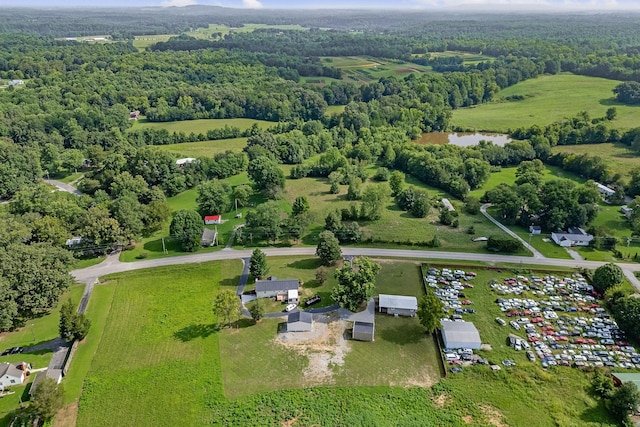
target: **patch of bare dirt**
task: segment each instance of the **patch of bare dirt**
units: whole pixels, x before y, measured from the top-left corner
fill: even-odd
[[[77,419],[78,411],[78,401],[77,401],[70,404],[66,405],[58,411],[53,421],[52,427],[75,427]]]
[[[446,394],[440,394],[432,399],[433,404],[436,408],[441,409],[447,406],[448,406],[450,400],[450,396]]]
[[[502,413],[496,408],[488,404],[484,404],[479,406],[479,407],[482,412],[484,416],[490,424],[491,426],[498,427],[510,427],[504,421],[504,417]]]
[[[350,343],[344,338],[344,333],[347,327],[347,322],[339,319],[336,313],[326,315],[314,315],[313,331],[307,332],[295,332],[281,333],[275,338],[275,342],[288,348],[294,350],[308,358],[309,364],[303,373],[307,385],[333,384],[335,382],[333,377],[334,367],[344,366],[344,358],[350,350]]]
[[[462,420],[467,424],[471,424],[473,420],[472,416],[468,415],[463,417],[462,416]]]
[[[297,423],[298,417],[295,417],[295,418],[288,420],[282,422],[281,425],[283,427],[291,427],[295,425]]]

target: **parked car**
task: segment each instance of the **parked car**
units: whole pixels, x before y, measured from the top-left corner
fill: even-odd
[[[292,303],[290,304],[288,304],[285,309],[286,312],[290,312],[296,309],[297,305],[298,304]]]
[[[458,373],[462,372],[462,368],[455,366],[451,368],[450,367],[450,372],[454,373]]]
[[[308,307],[313,305],[321,301],[321,297],[318,295],[316,295],[306,300],[305,305],[306,306]]]
[[[504,326],[506,325],[506,321],[503,319],[498,317],[496,318],[495,319],[495,320],[499,325]]]

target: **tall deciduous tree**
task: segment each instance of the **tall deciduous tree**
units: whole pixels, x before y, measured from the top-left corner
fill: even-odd
[[[255,249],[252,254],[250,261],[249,271],[252,276],[256,279],[261,279],[265,277],[268,272],[269,268],[267,263],[267,259],[265,253],[259,249]]]
[[[320,259],[321,264],[327,266],[331,265],[342,258],[341,251],[338,240],[332,232],[327,230],[319,234],[319,242],[316,249],[316,254]]]
[[[180,210],[175,214],[170,226],[170,233],[173,238],[180,242],[181,246],[184,251],[191,252],[196,250],[200,247],[202,233],[204,228],[203,221],[198,212],[191,210]]]
[[[224,181],[213,180],[200,184],[197,189],[198,195],[196,200],[198,204],[200,213],[203,215],[218,215],[229,211],[232,203],[231,196],[232,191],[230,185]]]
[[[284,188],[285,180],[284,174],[276,162],[266,157],[262,156],[256,158],[249,163],[248,170],[248,174],[256,189],[263,192],[269,197],[276,197],[279,192]]]
[[[282,233],[282,220],[280,207],[277,202],[273,201],[268,202],[257,205],[256,209],[247,213],[246,220],[247,227],[249,232],[256,234],[256,237],[263,238],[269,241],[276,242]]]
[[[359,257],[352,265],[346,265],[336,271],[336,278],[339,284],[332,291],[332,297],[339,305],[352,311],[356,311],[360,305],[372,297],[375,287],[375,282],[381,266],[368,258],[364,257]]]
[[[71,300],[69,300],[62,305],[60,312],[59,332],[61,338],[68,342],[71,342],[75,340],[82,340],[87,334],[91,325],[90,320],[82,313],[78,313],[75,306]]]
[[[608,409],[616,419],[623,425],[634,425],[630,421],[629,416],[631,412],[635,411],[640,403],[640,392],[634,382],[626,382],[615,391],[607,403]]]
[[[602,293],[606,292],[609,289],[622,283],[624,276],[622,269],[614,263],[609,263],[597,268],[594,273],[592,279],[592,283],[595,289]]]
[[[222,320],[230,327],[232,323],[237,321],[241,314],[241,305],[239,297],[231,290],[223,290],[216,295],[213,302],[213,310],[217,317]]]
[[[436,330],[440,328],[440,321],[445,315],[443,303],[431,292],[429,292],[421,298],[419,302],[417,314],[420,320],[420,322],[426,329],[428,333],[432,333]]]

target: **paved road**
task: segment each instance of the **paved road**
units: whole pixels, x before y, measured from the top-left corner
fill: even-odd
[[[52,185],[56,187],[61,191],[63,191],[74,194],[79,196],[83,194],[83,193],[71,185],[69,184],[64,183],[60,181],[48,179],[44,179],[44,182],[48,184]]]
[[[494,218],[487,212],[487,208],[493,204],[487,203],[482,205],[480,209],[482,214],[488,219],[502,230],[508,234],[512,237],[518,240],[532,253],[534,258],[539,259],[543,259],[546,257],[518,235],[502,224]]]
[[[557,259],[553,258],[538,259],[533,257],[455,252],[402,249],[362,248],[349,247],[341,249],[344,256],[362,256],[396,258],[406,258],[427,260],[476,261],[491,263],[504,263],[538,265],[545,267],[561,267],[594,269],[604,264],[604,262],[580,260]],[[109,274],[163,266],[196,263],[218,260],[250,258],[252,250],[235,250],[231,249],[215,252],[178,256],[125,263],[119,261],[116,255],[109,256],[102,264],[70,272],[78,281],[92,285],[98,277]],[[315,256],[315,247],[304,247],[302,248],[273,248],[263,249],[267,256],[297,256],[301,255]],[[640,264],[624,263],[618,263],[631,283],[640,291],[640,281],[633,275],[632,271],[640,271]]]

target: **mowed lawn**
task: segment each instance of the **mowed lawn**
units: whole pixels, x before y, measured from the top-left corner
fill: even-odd
[[[454,110],[451,124],[461,128],[488,131],[505,132],[510,129],[537,124],[544,125],[575,115],[581,111],[586,111],[593,117],[603,117],[608,108],[615,106],[617,110],[617,118],[609,123],[612,128],[625,129],[637,126],[637,118],[640,113],[640,106],[628,106],[616,103],[611,90],[621,82],[606,79],[568,74],[544,75],[537,78],[524,81],[500,91],[495,101],[474,107]],[[526,99],[519,101],[507,101],[506,97],[522,94]]]
[[[212,422],[209,406],[222,395],[220,376],[218,340],[212,308],[213,297],[221,289],[235,289],[242,267],[238,259],[213,263],[168,267],[122,274],[107,278],[108,282],[115,290],[104,332],[86,379],[79,407],[77,426],[151,426],[204,425]]]
[[[601,157],[613,172],[620,173],[627,177],[629,173],[632,169],[640,167],[640,156],[626,145],[617,143],[604,143],[600,144],[563,145],[552,147],[552,153],[570,153],[579,155],[584,154]],[[637,112],[640,113],[640,108]]]
[[[197,134],[202,133],[206,134],[208,130],[225,128],[225,126],[234,127],[244,130],[251,128],[255,123],[263,130],[275,125],[275,123],[261,120],[242,118],[233,118],[231,119],[204,119],[166,122],[150,122],[145,119],[141,119],[135,122],[130,129],[133,130],[148,128],[154,129],[165,129],[170,132],[183,132],[187,134],[193,133]]]
[[[180,156],[197,158],[200,157],[214,157],[216,154],[228,151],[239,152],[246,146],[247,138],[233,138],[231,139],[227,139],[206,141],[190,142],[175,144],[154,146],[158,148],[157,149],[170,152]]]

